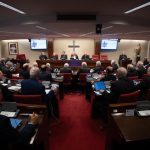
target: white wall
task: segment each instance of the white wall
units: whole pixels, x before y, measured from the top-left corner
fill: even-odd
[[[62,51],[65,50],[68,55],[68,59],[73,51],[72,48],[68,48],[68,45],[72,45],[73,44],[73,40],[75,40],[76,43],[75,44],[80,46],[81,47],[76,49],[76,53],[78,54],[79,58],[85,53],[91,54],[90,55],[90,56],[94,54],[95,48],[94,40],[92,39],[55,39],[54,42],[54,52],[58,54],[60,56]],[[136,46],[140,43],[142,48],[141,57],[142,59],[147,56],[148,45],[148,41],[138,40],[120,40],[120,44],[119,42],[117,51],[113,52],[105,52],[108,56],[108,59],[114,59],[117,61],[120,54],[121,54],[123,50],[129,58],[130,57],[134,62],[135,60],[135,53],[134,49],[138,47]],[[30,50],[30,44],[27,38],[23,40],[4,40],[0,42],[1,52],[1,57],[5,57],[16,58],[16,55],[9,55],[8,48],[8,43],[11,42],[18,42],[18,45],[19,53],[24,53],[26,54],[26,58],[30,60],[31,64],[36,60],[39,59],[39,54],[40,56],[41,51]],[[105,53],[103,52],[101,52],[101,54]]]
[[[16,55],[9,55],[8,47],[8,43],[11,42],[18,42],[18,49],[20,54],[25,54],[27,59],[31,60],[30,61],[30,64],[33,64],[34,61],[40,58],[39,57],[39,56],[41,53],[40,49],[39,51],[35,50],[31,50],[30,48],[30,44],[28,40],[29,39],[23,39],[21,40],[4,40],[1,42],[2,50],[2,56],[0,57],[5,57],[16,58]]]
[[[75,41],[75,45],[79,45],[80,47],[75,49],[75,51],[78,55],[79,59],[81,58],[84,53],[86,53],[90,55],[90,57],[94,54],[95,48],[95,44],[93,39],[58,39],[54,40],[54,52],[60,56],[63,50],[64,51],[65,51],[68,56],[69,59],[70,57],[73,52],[73,48],[70,48],[67,46],[72,45],[73,45],[73,41]]]
[[[144,57],[148,56],[147,55],[147,50],[148,42],[143,40],[120,40],[119,44],[118,42],[118,47],[117,51],[111,52],[101,52],[101,54],[105,54],[104,53],[108,55],[108,58],[109,60],[114,59],[118,62],[119,55],[122,54],[123,50],[124,52],[127,56],[127,57],[132,59],[134,63],[135,61],[135,49],[136,49],[138,44],[140,43],[141,45],[142,50],[141,51],[141,58],[143,61]]]

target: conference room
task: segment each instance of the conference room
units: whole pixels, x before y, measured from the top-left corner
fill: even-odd
[[[136,113],[137,101],[148,101],[150,97],[150,74],[150,32],[149,11],[150,3],[148,0],[122,1],[117,0],[109,1],[87,0],[86,2],[82,0],[78,1],[67,0],[61,1],[53,0],[23,1],[2,0],[0,3],[0,81],[0,105],[4,102],[16,102],[20,110],[20,113],[31,115],[35,111],[39,116],[43,118],[42,125],[36,128],[36,132],[40,128],[40,135],[44,130],[45,141],[37,136],[40,140],[31,143],[31,148],[36,150],[38,147],[44,150],[55,150],[59,149],[66,150],[79,150],[84,149],[89,150],[93,149],[110,150],[115,150],[123,147],[128,149],[145,147],[150,139],[150,133],[145,131],[142,125],[142,119],[146,127],[149,125],[149,117],[142,118]],[[133,123],[136,128],[137,134],[128,132]],[[96,84],[102,84],[103,88],[94,89]],[[16,95],[23,99],[19,102],[14,97]],[[44,143],[41,148],[39,145],[41,140]],[[10,89],[15,86],[17,91]],[[33,96],[34,100],[30,99],[28,96]],[[39,99],[34,97],[39,95]],[[125,123],[129,121],[129,126]],[[19,114],[16,119],[19,119]],[[33,139],[33,135],[30,139]],[[138,142],[140,143],[137,147]]]

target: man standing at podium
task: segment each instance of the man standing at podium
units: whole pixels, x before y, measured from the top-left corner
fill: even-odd
[[[46,60],[47,58],[47,57],[44,52],[41,52],[41,55],[39,57],[40,60]]]
[[[121,55],[120,54],[118,62],[120,66],[122,66],[122,62],[127,60],[127,56],[124,52],[124,50]]]

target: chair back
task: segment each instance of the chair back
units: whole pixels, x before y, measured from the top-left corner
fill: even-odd
[[[63,77],[63,83],[66,84],[71,84],[72,82],[72,73],[61,73],[61,74]]]
[[[79,78],[80,82],[82,83],[86,83],[86,79],[87,73],[80,73]]]
[[[137,80],[138,78],[138,76],[130,76],[132,77],[128,77],[128,79],[133,80]]]
[[[13,96],[13,100],[18,103],[29,104],[35,104],[39,105],[43,104],[42,99],[42,95],[23,95],[19,94],[21,95],[17,94],[14,94]]]
[[[118,102],[121,103],[135,102],[139,100],[139,98],[140,90],[135,91],[130,93],[122,94],[119,96],[119,98]]]
[[[92,60],[97,61],[99,60],[99,55],[92,55]]]
[[[104,61],[102,60],[108,60],[108,55],[105,54],[101,54],[100,56],[100,60]]]

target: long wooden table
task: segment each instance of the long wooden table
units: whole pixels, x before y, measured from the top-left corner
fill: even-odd
[[[88,67],[93,68],[95,67],[96,63],[96,61],[90,60],[85,60],[87,61],[83,60],[36,60],[37,64],[38,62],[39,67],[43,64],[50,63],[51,65],[51,67],[55,67],[59,68],[64,66],[65,63],[69,63],[71,67],[77,67],[81,66],[82,61],[83,62],[86,62],[88,66]],[[106,61],[101,61],[103,67],[105,68],[111,64],[111,61],[109,60],[104,60]]]

